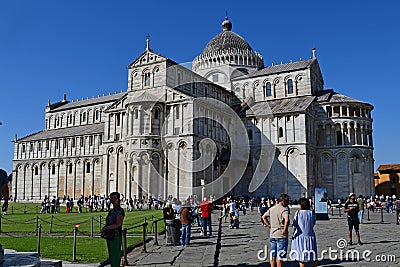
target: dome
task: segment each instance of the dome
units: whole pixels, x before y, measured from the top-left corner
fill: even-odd
[[[214,37],[207,45],[203,51],[202,54],[207,54],[212,53],[218,51],[224,51],[228,50],[233,49],[237,51],[253,51],[250,45],[240,36],[232,31],[226,30]]]
[[[235,33],[231,31],[232,27],[232,23],[228,19],[228,17],[226,17],[222,24],[223,33],[222,32],[216,36],[207,44],[202,53],[202,55],[212,53],[219,51],[224,51],[232,49],[239,52],[249,52],[254,50],[251,47],[242,37]]]
[[[200,73],[204,70],[220,66],[231,65],[243,66],[243,68],[250,69],[259,69],[264,66],[262,57],[258,52],[254,51],[248,43],[239,35],[231,31],[232,27],[232,23],[226,17],[221,26],[223,31],[216,36],[210,41],[208,43],[200,55],[195,58],[192,63],[192,70],[202,75],[207,73]]]

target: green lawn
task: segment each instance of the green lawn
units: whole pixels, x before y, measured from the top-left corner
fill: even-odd
[[[11,203],[7,215],[1,217],[0,232],[0,241],[3,247],[20,251],[37,251],[38,238],[35,235],[37,224],[41,226],[41,257],[70,261],[72,261],[73,243],[73,231],[75,225],[79,225],[78,232],[76,261],[81,262],[101,262],[107,258],[107,252],[105,239],[99,238],[101,227],[104,225],[107,212],[87,212],[83,209],[84,212],[79,214],[75,211],[68,214],[64,213],[54,214],[37,214],[36,211],[40,212],[40,205],[37,209],[38,204],[32,203]],[[145,218],[149,222],[148,231],[148,236],[154,236],[151,232],[151,218],[158,219],[162,217],[162,211],[158,210],[149,210],[136,211],[126,212],[124,221],[123,228],[128,228],[143,223]],[[127,246],[129,247],[142,242],[142,226],[128,231],[128,235],[139,235],[127,237]],[[164,232],[164,224],[162,221],[158,223],[158,233]],[[65,211],[64,207],[61,207],[61,212]],[[90,237],[92,230],[94,237]]]

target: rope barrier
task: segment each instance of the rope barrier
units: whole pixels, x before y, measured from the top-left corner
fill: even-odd
[[[19,222],[11,220],[4,216],[3,215],[1,219],[3,220],[12,222],[14,224],[29,224],[37,219],[35,218],[31,219],[24,222]]]

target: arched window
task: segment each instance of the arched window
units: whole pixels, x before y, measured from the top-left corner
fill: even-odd
[[[338,146],[343,145],[342,138],[342,132],[339,130],[337,130],[336,133],[336,145]]]
[[[116,126],[120,126],[121,118],[120,117],[120,113],[116,113],[118,114],[115,114],[116,122]]]
[[[278,136],[279,138],[283,137],[283,128],[281,127],[279,127]]]
[[[35,169],[34,173],[36,174],[34,175],[38,175],[38,167],[36,165]]]
[[[143,85],[146,86],[150,86],[150,74],[149,72],[144,74],[144,78]]]
[[[68,173],[71,174],[72,174],[72,172],[73,166],[71,162],[68,167]]]
[[[174,108],[175,114],[175,118],[178,119],[179,119],[180,116],[179,111],[179,107],[180,109],[179,105],[178,105],[174,107],[175,109]]]
[[[95,120],[98,121],[99,119],[99,112],[100,114],[99,110],[96,110],[95,113]]]
[[[287,93],[289,94],[293,94],[293,83],[292,79],[289,79],[287,82]]]
[[[154,111],[154,119],[159,119],[159,110],[157,107]]]
[[[86,173],[90,173],[90,162],[87,162],[86,165]]]
[[[82,116],[82,121],[85,122],[86,122],[86,112],[84,112]]]
[[[138,109],[135,109],[134,114],[134,118],[137,119],[138,119]]]
[[[52,167],[51,173],[54,175],[55,173],[55,164],[53,164]]]
[[[267,82],[265,86],[265,96],[268,97],[272,96],[271,83],[269,82]]]

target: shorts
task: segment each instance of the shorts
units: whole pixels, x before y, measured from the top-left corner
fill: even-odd
[[[357,233],[359,230],[359,222],[358,218],[348,218],[350,217],[347,218],[348,222],[349,231],[353,231],[352,230],[354,226],[354,229]]]
[[[287,254],[288,244],[288,239],[287,237],[285,238],[270,238],[270,242],[271,248],[270,257],[274,257],[280,259],[285,259]]]

